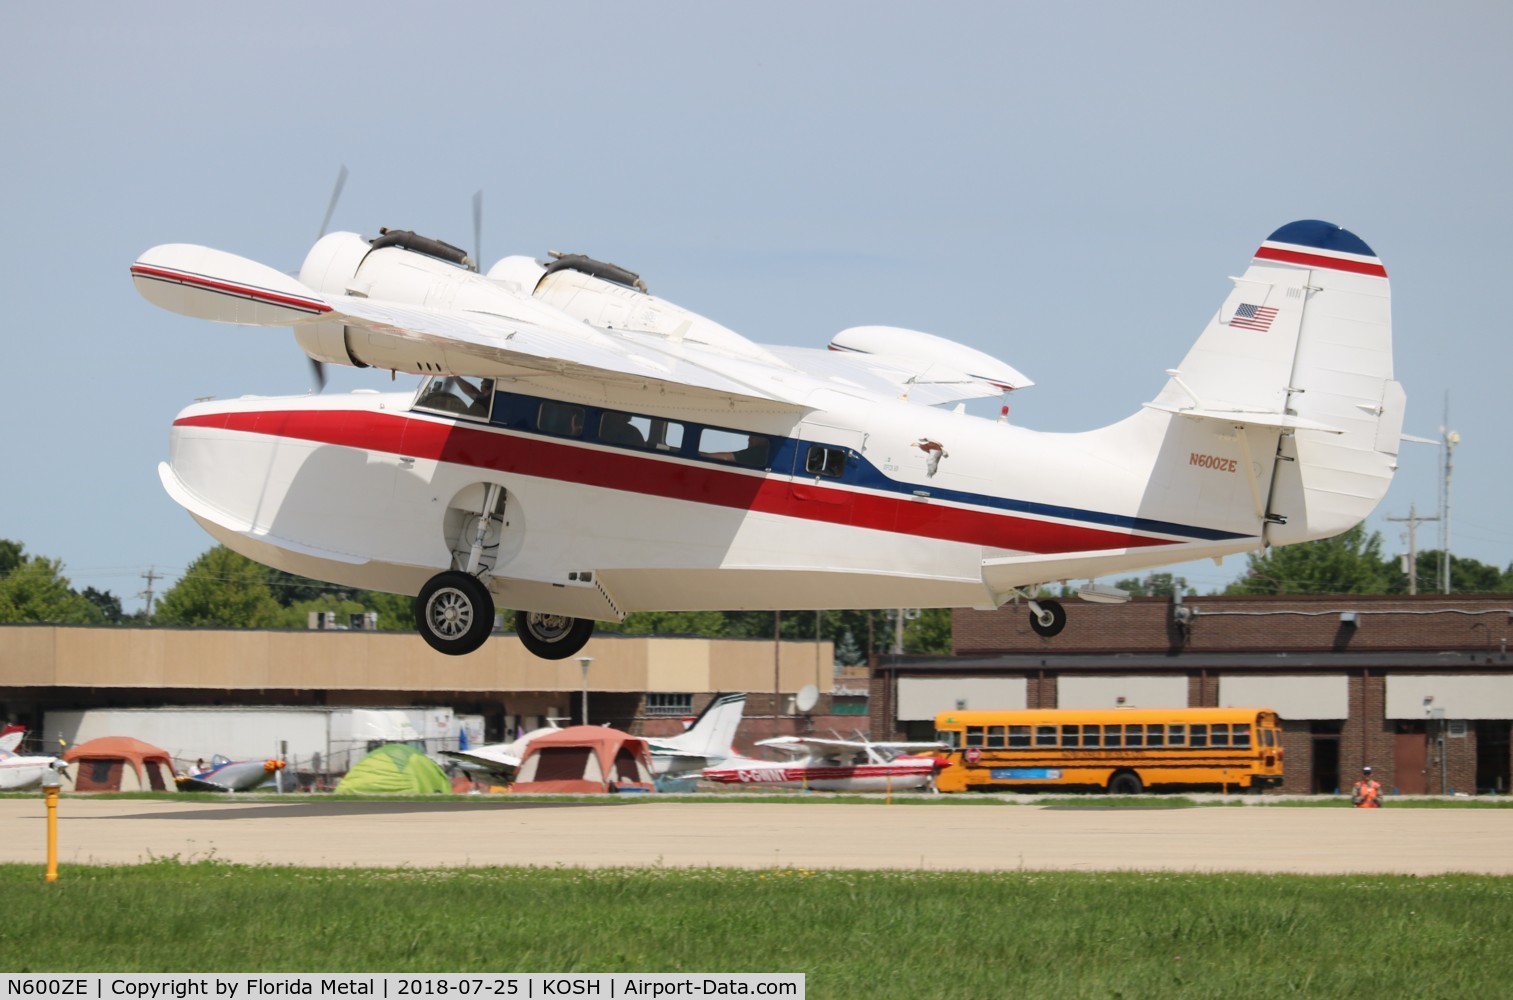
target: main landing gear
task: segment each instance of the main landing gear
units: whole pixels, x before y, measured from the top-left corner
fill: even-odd
[[[492,596],[484,583],[468,573],[454,570],[440,573],[430,579],[415,600],[416,625],[422,637],[432,648],[449,655],[464,655],[478,650],[491,634],[495,610]],[[594,620],[519,610],[515,617],[516,632],[526,649],[537,657],[553,660],[570,657],[581,650],[594,632]]]

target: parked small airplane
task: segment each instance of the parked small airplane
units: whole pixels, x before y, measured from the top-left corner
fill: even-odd
[[[907,751],[944,750],[943,745],[929,742],[874,742],[795,736],[779,736],[756,742],[756,746],[772,746],[794,758],[784,763],[745,757],[732,758],[715,767],[704,768],[702,778],[721,784],[752,784],[829,791],[896,791],[932,787],[934,776],[950,762],[927,753],[915,754]]]
[[[49,769],[59,770],[64,766],[60,758],[46,755],[22,755],[17,752],[25,732],[24,726],[7,726],[0,734],[0,791],[24,790],[39,786]]]
[[[746,693],[716,694],[684,732],[670,737],[642,737],[648,744],[658,791],[687,790],[682,785],[698,778],[701,770],[733,756],[732,743],[743,716]],[[560,731],[556,725],[532,731],[509,743],[484,746],[464,751],[442,751],[442,755],[457,761],[470,771],[485,773],[502,782],[512,781],[528,747],[537,737]]]
[[[196,791],[236,792],[253,790],[266,783],[285,767],[285,762],[277,759],[234,761],[223,755],[218,754],[213,756],[209,765],[203,769],[193,769],[185,774],[176,775],[175,779],[180,790]]]
[[[419,391],[199,402],[178,414],[160,477],[168,493],[220,542],[287,572],[363,588],[416,595],[417,628],[433,648],[458,655],[478,649],[491,633],[496,603],[516,609],[516,632],[532,654],[557,660],[577,653],[599,621],[641,610],[992,607],[1024,597],[1036,632],[1053,637],[1067,622],[1059,602],[1034,599],[1040,583],[1095,577],[1327,537],[1360,523],[1383,497],[1395,470],[1406,397],[1392,377],[1389,282],[1379,258],[1353,233],[1319,220],[1287,224],[1267,237],[1165,387],[1130,417],[1095,431],[1049,434],[939,406],[1032,384],[1004,361],[930,334],[880,325],[845,329],[824,350],[761,346],[705,317],[649,294],[636,274],[580,255],[504,258],[483,275],[461,249],[405,231],[326,234],[311,249],[297,278],[226,252],[181,243],[151,248],[130,269],[139,292],[156,305],[193,317],[252,326],[289,326],[312,360],[424,375]],[[1081,345],[1118,335],[1130,303],[1110,303],[1109,322]],[[1117,589],[1091,583],[1079,593],[1089,600],[1127,600]]]

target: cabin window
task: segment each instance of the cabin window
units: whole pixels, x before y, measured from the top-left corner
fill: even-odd
[[[489,419],[494,387],[492,379],[433,376],[424,382],[417,393],[414,408],[479,420]]]
[[[538,408],[537,417],[537,429],[544,433],[558,436],[578,438],[582,436],[585,424],[585,410],[579,406],[551,401],[543,401]]]
[[[599,419],[598,438],[602,443],[666,451],[677,451],[681,449],[683,438],[683,425],[677,422],[641,415],[607,410]]]
[[[846,456],[844,450],[820,445],[812,445],[808,448],[805,465],[805,471],[812,475],[839,479],[845,472]]]
[[[746,467],[764,469],[769,466],[770,443],[765,436],[736,431],[711,428],[706,428],[701,432],[698,448],[701,457],[732,463]]]

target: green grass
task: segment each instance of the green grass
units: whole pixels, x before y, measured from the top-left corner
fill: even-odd
[[[490,868],[429,870],[305,869],[170,860],[130,867],[65,867],[58,883],[46,884],[36,866],[1,865],[0,970],[11,972],[371,971],[376,972],[803,972],[813,998],[1179,997],[1388,996],[1481,997],[1504,995],[1513,972],[1513,879],[1481,876],[1271,876],[1235,874],[850,872],[809,870]]]

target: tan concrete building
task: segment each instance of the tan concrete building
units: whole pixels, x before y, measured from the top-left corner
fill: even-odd
[[[45,712],[107,707],[208,706],[449,706],[458,713],[483,715],[488,741],[511,739],[518,728],[532,729],[551,716],[581,723],[586,690],[589,720],[646,735],[674,734],[718,692],[747,692],[746,718],[736,741],[742,749],[764,736],[856,725],[857,715],[832,719],[833,648],[831,643],[687,638],[594,637],[578,657],[549,662],[532,657],[511,637],[498,637],[473,654],[454,658],[433,651],[414,633],[366,631],[277,631],[0,625],[0,720],[18,721],[37,733]],[[808,684],[819,689],[818,702],[810,712],[796,711],[795,695]]]

